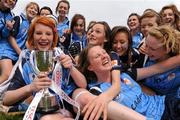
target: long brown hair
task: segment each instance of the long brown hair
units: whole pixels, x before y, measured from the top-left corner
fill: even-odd
[[[104,29],[106,41],[104,41],[104,45],[103,48],[109,53],[111,50],[111,44],[110,39],[111,29],[109,25],[106,21],[99,21],[95,23],[92,25],[92,27],[97,24],[103,25],[104,27]]]
[[[175,27],[173,28],[177,29],[178,22],[180,19],[180,14],[176,5],[172,4],[168,4],[170,5],[167,5],[163,7],[162,8],[159,13],[160,13],[161,18],[163,16],[163,12],[167,9],[171,9],[173,11],[175,18],[174,25],[171,27]],[[163,21],[162,20],[162,22],[163,22]]]
[[[95,80],[97,80],[96,74],[92,71],[90,71],[89,72],[88,67],[90,64],[89,60],[88,55],[89,50],[95,46],[100,46],[98,45],[93,45],[89,44],[87,47],[82,50],[79,56],[78,63],[78,68],[83,75],[84,73],[84,75],[86,78],[88,83],[93,80],[97,81]]]
[[[81,19],[83,20],[84,26],[84,31],[85,33],[86,26],[86,22],[84,21],[86,21],[84,16],[80,14],[75,14],[72,18],[70,28],[72,32],[73,30],[73,29],[76,25],[78,20]]]

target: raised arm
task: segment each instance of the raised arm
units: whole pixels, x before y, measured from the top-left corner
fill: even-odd
[[[109,102],[110,101],[114,99],[112,98],[114,98],[119,94],[120,90],[120,70],[112,70],[111,75],[112,73],[112,86],[108,89],[109,90],[103,93],[104,94],[107,96]]]
[[[111,63],[113,67],[112,68],[111,75],[112,79],[111,83],[112,81],[112,86],[108,89],[109,90],[105,92],[101,95],[103,95],[104,93],[105,97],[107,97],[108,102],[110,101],[119,94],[120,90],[120,70],[115,66],[118,66],[120,64],[119,61],[119,57],[115,52],[111,52],[111,61],[112,59]]]
[[[65,68],[69,68],[71,76],[78,87],[82,88],[86,88],[87,87],[87,83],[85,78],[83,74],[78,70],[74,67],[70,56],[68,55],[62,54],[60,58],[60,61]]]

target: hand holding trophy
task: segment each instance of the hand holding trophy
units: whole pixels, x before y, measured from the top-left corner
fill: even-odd
[[[77,82],[77,87],[86,87],[86,80],[82,74],[74,67],[73,68],[71,60],[67,60],[71,58],[67,55],[64,55],[64,52],[58,47],[56,48],[59,36],[57,31],[57,27],[55,23],[51,18],[43,16],[39,16],[32,20],[28,30],[26,45],[27,49],[22,51],[19,58],[12,71],[8,81],[12,82],[12,86],[9,86],[9,88],[4,95],[3,100],[4,105],[8,105],[7,106],[21,103],[25,99],[33,95],[33,98],[27,109],[23,118],[23,120],[33,120],[36,115],[37,108],[40,113],[41,118],[36,119],[45,119],[52,120],[58,120],[64,118],[72,118],[72,116],[65,115],[59,111],[55,111],[59,109],[59,105],[58,103],[64,100],[70,104],[78,109],[78,113],[76,116],[75,120],[78,120],[80,113],[80,107],[78,103],[70,98],[66,93],[68,91],[64,87],[70,87],[73,85],[66,86],[65,83],[69,78],[70,74]],[[56,95],[59,98],[56,102]],[[53,114],[42,114],[41,113],[51,113]],[[54,58],[54,50],[55,52],[55,61]],[[67,70],[67,74],[63,74],[66,72]],[[64,110],[66,108],[63,106]],[[84,81],[83,83],[80,81]]]
[[[31,61],[32,67],[37,75],[40,73],[48,73],[48,78],[49,76],[51,80],[52,78],[52,73],[54,69],[54,62],[55,64],[54,55],[54,51],[52,50],[43,51],[37,50],[33,50],[31,53]],[[43,113],[50,113],[55,111],[59,109],[59,106],[56,100],[56,96],[51,93],[50,92],[48,89],[49,88],[45,88],[43,97],[41,99],[39,103],[38,108],[37,107],[38,112]]]

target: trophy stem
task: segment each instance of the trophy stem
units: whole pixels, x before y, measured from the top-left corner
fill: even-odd
[[[53,58],[54,58],[54,52],[51,50],[46,51],[42,51],[36,50],[31,53],[31,58],[32,66],[36,71],[40,71],[35,74],[39,74],[39,72],[47,72],[49,73],[48,77],[51,78],[52,75],[51,75],[54,68],[54,63],[55,65],[54,61],[55,62]],[[53,93],[52,95],[47,87],[46,89],[45,87],[43,97],[41,99],[38,105],[37,111],[41,113],[51,113],[58,110],[59,109],[59,105],[57,99],[56,101],[56,97]]]
[[[45,88],[44,90],[44,94],[49,94],[49,92],[48,88]]]

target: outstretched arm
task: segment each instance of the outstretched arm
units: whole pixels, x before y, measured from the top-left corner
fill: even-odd
[[[162,73],[174,68],[178,66],[180,66],[180,55],[178,55],[173,57],[172,57],[164,61],[160,62],[148,67],[140,68],[137,69],[137,80],[141,80],[148,77],[153,76],[153,75]]]
[[[108,105],[108,119],[113,120],[147,120],[147,118],[139,113],[129,108],[118,103],[114,101],[111,101]]]
[[[103,116],[103,120],[107,119],[114,120],[145,120],[146,118],[146,117],[129,108],[114,101],[110,101],[107,105],[107,118],[104,118],[104,116]],[[97,97],[98,96],[96,96],[92,94],[88,91],[84,89],[78,89],[74,91],[73,96],[75,100],[79,103],[82,108],[87,104],[88,104],[89,101],[91,101]],[[91,118],[84,117],[84,120],[98,120],[98,118],[95,119]],[[100,110],[99,108],[98,110]]]

